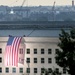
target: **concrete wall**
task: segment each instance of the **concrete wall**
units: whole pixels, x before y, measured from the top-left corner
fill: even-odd
[[[0,57],[2,57],[2,63],[0,63],[0,67],[2,67],[2,73],[0,75],[22,75],[23,74],[27,75],[29,74],[26,73],[26,69],[28,66],[28,64],[26,62],[26,58],[29,57],[30,59],[30,65],[29,63],[30,70],[30,74],[29,75],[36,75],[40,75],[41,73],[41,68],[47,68],[45,69],[56,67],[54,68],[61,68],[59,70],[62,71],[62,68],[59,67],[55,62],[55,49],[59,49],[59,47],[57,45],[59,41],[59,39],[54,37],[50,38],[52,37],[22,37],[24,38],[21,43],[24,42],[25,46],[26,44],[25,55],[25,59],[24,57],[25,60],[24,65],[20,64],[19,63],[17,68],[16,66],[16,73],[12,73],[12,68],[14,67],[10,66],[9,67],[9,73],[5,73],[5,70],[6,66],[4,64],[4,54],[6,45],[8,38],[9,37],[0,37],[0,48],[2,48],[2,54],[0,54]],[[19,68],[21,68],[21,67],[25,68],[23,69],[24,73],[19,73]],[[30,54],[26,54],[26,49],[29,48],[30,48]],[[41,64],[41,58],[45,58],[45,63]],[[52,50],[52,54],[48,54],[48,49],[51,48]],[[45,54],[41,54],[41,49],[42,47],[45,51]],[[50,63],[52,64],[48,63],[48,58],[52,58],[52,63]],[[37,54],[34,54],[33,50],[34,52],[34,48],[37,48]],[[36,74],[34,74],[34,68],[37,68],[38,69]],[[36,56],[37,60],[37,63],[34,63],[33,57],[34,59]]]

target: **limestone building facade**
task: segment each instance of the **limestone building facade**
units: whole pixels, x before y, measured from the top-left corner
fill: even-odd
[[[53,25],[55,26],[51,25],[55,22],[51,23],[53,22],[49,23],[51,22],[47,23],[48,22],[44,23],[39,23],[41,22],[37,23],[39,22],[35,23],[36,22],[30,23],[32,22],[28,23],[21,23],[23,24],[17,23],[13,23],[7,22],[9,23],[0,23],[0,75],[39,75],[44,74],[43,68],[45,68],[51,72],[51,70],[56,69],[57,72],[62,72],[62,75],[66,75],[64,74],[68,75],[68,74],[65,69],[62,68],[57,65],[57,60],[55,60],[55,56],[57,52],[57,50],[61,49],[57,46],[57,45],[59,41],[59,33],[61,32],[61,28],[63,28],[67,31],[71,30],[70,29],[70,27],[68,21],[66,27],[65,24],[67,23],[62,23],[64,22],[60,23],[58,22]],[[23,36],[23,40],[25,40],[20,43],[26,46],[25,47],[24,50],[25,48],[24,64],[22,64],[18,63],[18,67],[10,66],[5,66],[4,64],[5,58],[4,60],[5,53],[5,49],[9,36],[9,35],[16,36]],[[75,25],[74,21],[71,26],[75,26],[74,23]],[[23,26],[24,24],[24,28]],[[28,26],[28,30],[27,28]],[[27,36],[28,35],[30,36]]]

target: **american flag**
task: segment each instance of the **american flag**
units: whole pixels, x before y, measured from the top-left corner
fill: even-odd
[[[10,36],[7,43],[5,51],[5,65],[8,66],[18,66],[18,51],[19,47],[22,37],[16,37]]]

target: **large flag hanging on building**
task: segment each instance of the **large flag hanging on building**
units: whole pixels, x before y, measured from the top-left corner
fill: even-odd
[[[21,42],[22,38],[23,37],[16,37],[10,36],[7,43],[5,51],[5,65],[8,66],[18,66],[18,55],[19,51],[18,53],[19,49],[19,46]]]

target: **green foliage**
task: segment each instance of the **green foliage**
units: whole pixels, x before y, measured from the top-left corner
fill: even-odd
[[[75,29],[72,29],[70,33],[73,40],[74,38],[75,40]]]
[[[49,71],[48,70],[44,68],[44,73],[45,75],[49,75]]]
[[[44,75],[61,75],[61,72],[58,73],[56,70],[57,69],[53,69],[51,72],[51,73],[46,69],[44,67]]]
[[[74,75],[71,73],[74,73],[75,75],[74,70],[75,72],[75,29],[71,29],[73,30],[70,30],[70,32],[67,32],[63,30],[62,30],[60,35],[59,33],[59,38],[60,42],[58,43],[58,47],[59,46],[61,50],[59,50],[55,58],[58,60],[57,64],[62,67],[66,68],[68,72],[72,75]]]

